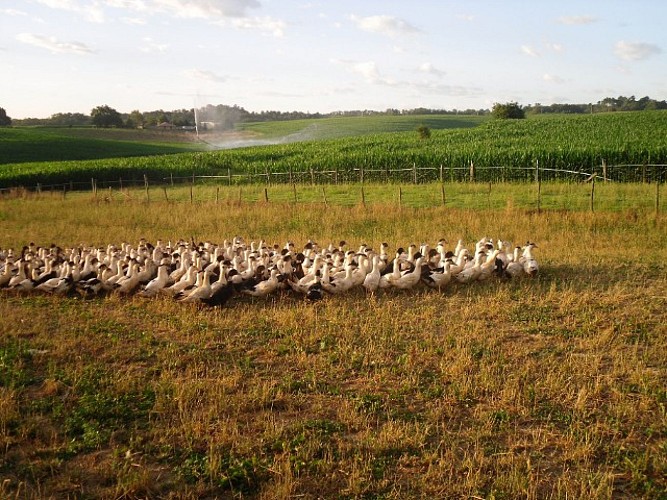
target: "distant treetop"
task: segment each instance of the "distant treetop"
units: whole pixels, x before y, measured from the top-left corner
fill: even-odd
[[[525,112],[523,108],[516,102],[509,102],[504,104],[498,103],[494,104],[491,112],[493,117],[497,119],[525,119]]]
[[[0,126],[8,126],[12,125],[12,119],[8,116],[7,115],[6,111],[4,108],[0,107]]]

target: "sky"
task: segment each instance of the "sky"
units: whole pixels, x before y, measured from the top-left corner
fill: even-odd
[[[212,104],[238,105],[250,111],[273,110],[315,112],[427,108],[436,109],[490,109],[494,103],[515,101],[521,104],[594,103],[606,97],[629,96],[667,99],[667,2],[660,0],[277,0],[0,0],[0,105],[11,118],[47,118],[56,113],[89,113],[97,106],[108,105],[120,112],[187,109]]]

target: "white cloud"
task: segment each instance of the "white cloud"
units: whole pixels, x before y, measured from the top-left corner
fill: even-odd
[[[94,52],[93,50],[82,43],[78,42],[67,42],[61,41],[53,37],[27,33],[23,33],[16,36],[16,39],[23,43],[46,49],[55,54],[58,53],[65,53],[86,54]]]
[[[543,75],[542,79],[547,82],[559,84],[563,83],[566,81],[564,79],[556,75],[555,75],[547,73]]]
[[[659,46],[652,44],[640,42],[632,42],[620,41],[616,43],[614,50],[615,55],[619,58],[628,61],[634,61],[643,60],[655,55],[662,53],[662,50]]]
[[[433,66],[433,64],[429,62],[424,62],[426,63],[422,63],[419,67],[419,71],[425,73],[436,76],[441,76],[445,75],[445,72],[440,70]]]
[[[360,75],[368,84],[383,84],[387,85],[392,84],[392,81],[383,77],[378,69],[376,62],[372,61],[354,61],[348,60],[332,59],[330,62],[344,66],[348,71]]]
[[[82,15],[88,21],[96,23],[104,23],[104,14],[102,6],[98,1],[88,2],[80,2],[76,0],[36,0],[41,4],[53,9],[64,10],[76,13]]]
[[[104,16],[103,7],[115,8],[138,12],[164,13],[179,18],[198,18],[216,20],[227,18],[245,17],[249,9],[260,7],[259,0],[91,0],[35,0],[50,8],[70,11],[84,15],[91,22],[104,22]]]
[[[415,94],[426,94],[460,97],[480,95],[482,91],[478,88],[434,82],[424,81],[394,80],[396,79],[385,77],[380,71],[375,61],[358,62],[346,60],[333,60],[332,62],[343,65],[351,72],[361,75],[365,81],[369,84],[405,90]],[[435,69],[427,62],[425,68]],[[440,75],[445,73],[439,71]]]
[[[521,47],[521,51],[525,54],[532,57],[539,57],[540,55],[538,51],[534,48],[531,46],[526,45],[522,45]]]
[[[390,36],[394,36],[419,33],[421,30],[413,26],[406,21],[392,16],[384,15],[380,15],[365,17],[358,17],[352,14],[350,18],[355,24],[359,28],[364,31],[382,34]]]
[[[168,44],[160,43],[155,42],[152,38],[147,37],[142,40],[144,44],[140,49],[142,52],[149,53],[165,53],[169,46]]]
[[[105,4],[110,7],[122,9],[126,9],[136,11],[145,11],[149,9],[144,0],[105,0]]]
[[[227,79],[214,73],[210,71],[197,69],[191,69],[184,73],[187,77],[191,79],[200,81],[202,80],[219,83],[225,82]]]
[[[230,17],[245,17],[248,9],[260,7],[259,0],[148,0],[147,5],[150,10],[162,11],[181,18],[201,18],[218,19]]]
[[[376,63],[372,61],[362,62],[353,63],[351,66],[351,70],[361,75],[367,82],[372,83],[378,82],[380,79],[380,75]]]
[[[457,18],[467,22],[471,22],[474,21],[475,17],[474,15],[458,15]]]
[[[268,17],[257,17],[255,18],[243,18],[233,19],[232,24],[236,27],[242,29],[258,30],[258,31],[278,37],[282,37],[286,26],[285,22]]]
[[[559,18],[558,21],[559,23],[567,25],[583,25],[595,23],[598,19],[594,17],[586,15],[576,15],[574,16],[564,16]]]
[[[10,9],[6,9],[0,10],[0,13],[3,14],[10,16],[24,16],[28,14],[26,12],[15,9],[9,8]]]
[[[131,25],[145,25],[147,24],[145,20],[140,18],[136,18],[124,17],[120,19],[123,23]]]

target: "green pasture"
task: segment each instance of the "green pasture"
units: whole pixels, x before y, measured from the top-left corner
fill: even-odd
[[[142,187],[122,186],[117,181],[106,185],[99,183],[95,192],[90,184],[87,191],[70,191],[59,188],[30,192],[20,190],[6,191],[3,197],[9,205],[13,199],[18,203],[25,199],[61,201],[73,199],[101,206],[113,206],[126,203],[140,203],[165,207],[177,211],[179,206],[190,205],[203,206],[215,211],[242,205],[250,209],[274,207],[279,211],[287,207],[304,205],[306,210],[326,210],[333,206],[354,207],[370,206],[386,207],[390,212],[404,208],[419,209],[443,207],[454,210],[495,210],[501,213],[508,213],[514,210],[590,212],[621,212],[630,211],[635,214],[667,214],[667,194],[663,184],[588,182],[545,181],[538,185],[534,183],[503,183],[433,182],[416,185],[408,183],[347,183],[335,185],[285,184],[264,185],[260,184],[233,185],[217,182],[198,183],[191,185],[161,183]],[[7,217],[8,213],[0,213],[0,217]]]
[[[19,163],[72,161],[171,154],[203,148],[194,141],[193,133],[183,137],[184,134],[164,133],[156,133],[138,130],[131,131],[117,129],[25,127],[27,128],[0,128],[0,170],[3,164],[15,164]]]
[[[73,182],[90,183],[91,179],[109,181],[134,177],[142,180],[143,175],[154,181],[168,177],[189,177],[193,175],[238,175],[234,182],[255,182],[267,173],[282,174],[283,183],[288,181],[287,173],[300,175],[296,182],[310,182],[315,174],[318,182],[332,182],[334,175],[339,183],[361,180],[360,170],[367,171],[364,180],[374,181],[391,179],[402,182],[413,177],[409,169],[426,169],[419,174],[418,183],[436,180],[458,181],[468,179],[472,162],[476,181],[534,180],[536,165],[542,169],[542,179],[564,176],[551,170],[569,170],[602,174],[601,164],[609,164],[608,176],[613,180],[636,181],[664,180],[664,167],[641,166],[667,163],[667,111],[646,112],[532,118],[527,120],[489,121],[477,127],[465,129],[434,130],[430,139],[420,139],[416,131],[385,133],[335,139],[192,153],[62,162],[9,163],[0,167],[0,187]],[[635,164],[631,169],[617,169],[617,164]]]

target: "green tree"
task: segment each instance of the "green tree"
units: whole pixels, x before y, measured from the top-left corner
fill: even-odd
[[[133,110],[130,114],[126,121],[126,126],[129,128],[142,128],[145,123],[144,114],[138,110]]]
[[[429,139],[431,136],[431,131],[429,127],[425,125],[421,125],[416,129],[420,139]]]
[[[123,121],[119,112],[107,105],[95,107],[91,112],[91,116],[93,125],[100,128],[121,127],[123,126]]]
[[[77,126],[86,126],[90,125],[91,121],[90,117],[85,115],[81,113],[57,113],[50,116],[48,123],[49,125],[58,126],[66,126],[70,127]]]
[[[8,115],[7,117],[6,111],[5,109],[0,107],[0,126],[9,126],[12,124],[12,120]]]
[[[525,112],[523,108],[516,102],[508,102],[503,104],[499,103],[494,103],[492,110],[492,117],[499,119],[525,119]]]

